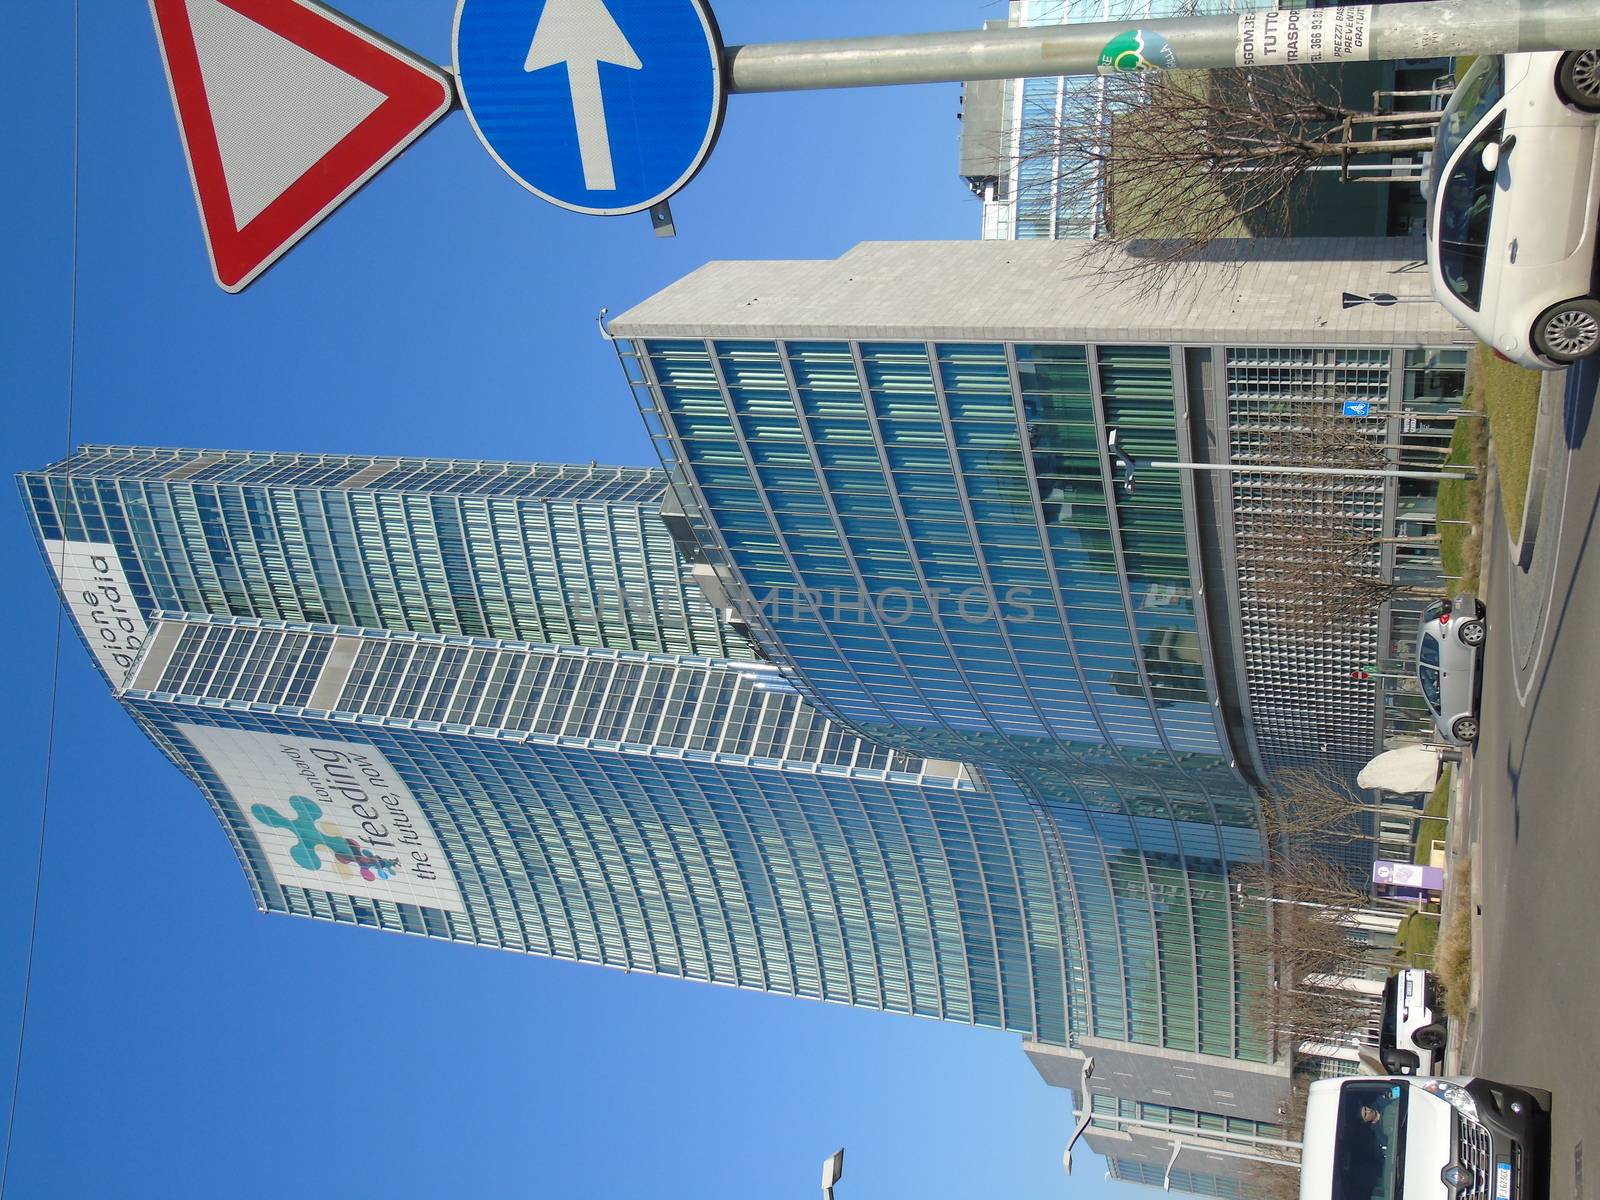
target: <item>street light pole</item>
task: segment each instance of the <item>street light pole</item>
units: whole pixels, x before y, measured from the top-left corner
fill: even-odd
[[[1206,463],[1182,461],[1153,461],[1146,464],[1149,468],[1272,475],[1312,475],[1373,478],[1398,478],[1433,480],[1466,480],[1474,477],[1468,473],[1422,471],[1399,469],[1366,469],[1333,467],[1285,466],[1230,462],[1226,463]]]
[[[834,1200],[833,1189],[842,1176],[844,1156],[844,1149],[841,1147],[824,1161],[822,1169],[822,1178],[821,1189],[824,1200]]]
[[[1137,471],[1143,468],[1271,475],[1318,476],[1439,480],[1464,480],[1474,478],[1474,474],[1459,472],[1410,470],[1399,468],[1353,468],[1329,466],[1275,465],[1245,462],[1139,461],[1122,447],[1120,430],[1114,426],[1107,430],[1105,447],[1112,464],[1123,472],[1122,486],[1125,492],[1132,493]]]
[[[1138,32],[1146,46],[1164,42],[1161,64],[1188,69],[1283,65],[1293,61],[1288,46],[1314,44],[1307,34],[1315,28],[1325,61],[1353,61],[1586,48],[1600,43],[1600,11],[1588,0],[1435,0],[1431,2],[1092,23],[733,46],[724,51],[728,92],[769,92],[888,85],[1098,74],[1112,41]],[[1134,54],[1142,66],[1155,65],[1140,52]]]
[[[1072,1151],[1077,1142],[1089,1127],[1093,1119],[1088,1089],[1088,1083],[1094,1071],[1094,1057],[1090,1055],[1085,1057],[1080,1080],[1080,1086],[1083,1092],[1084,1102],[1082,1118],[1071,1136],[1063,1152],[1062,1163],[1064,1172],[1070,1176],[1072,1169]]]

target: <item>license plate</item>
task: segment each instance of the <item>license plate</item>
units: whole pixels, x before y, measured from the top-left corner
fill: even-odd
[[[1510,1200],[1511,1192],[1511,1167],[1509,1163],[1502,1162],[1497,1164],[1495,1193],[1497,1200]]]

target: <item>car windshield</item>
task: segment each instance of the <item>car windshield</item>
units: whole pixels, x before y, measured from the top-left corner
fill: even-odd
[[[1496,171],[1485,169],[1481,158],[1484,147],[1499,141],[1505,122],[1501,119],[1496,121],[1476,139],[1451,171],[1438,202],[1438,268],[1450,291],[1475,311],[1481,305],[1488,242],[1496,188]]]
[[[1402,1200],[1407,1104],[1404,1087],[1398,1083],[1347,1083],[1341,1091],[1340,1113],[1336,1132],[1332,1200]]]
[[[1504,94],[1504,63],[1500,56],[1481,56],[1472,63],[1457,85],[1443,111],[1431,160],[1427,195],[1437,197],[1439,177],[1455,151],[1470,132]]]

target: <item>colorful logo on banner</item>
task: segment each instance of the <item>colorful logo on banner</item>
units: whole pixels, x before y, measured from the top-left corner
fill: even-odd
[[[289,853],[296,864],[308,871],[319,871],[324,865],[321,852],[326,851],[332,854],[336,870],[342,877],[348,877],[347,866],[356,868],[364,880],[388,880],[400,865],[397,859],[380,857],[355,839],[347,837],[334,826],[325,829],[317,824],[322,815],[321,807],[305,797],[297,795],[289,797],[290,805],[296,815],[290,819],[265,803],[252,806],[252,815],[265,826],[286,830],[299,840]]]

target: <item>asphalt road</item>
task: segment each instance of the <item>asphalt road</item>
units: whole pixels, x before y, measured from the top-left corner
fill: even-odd
[[[1554,1094],[1551,1200],[1600,1200],[1600,544],[1600,429],[1594,428],[1598,366],[1592,362],[1567,375],[1559,431],[1549,448],[1554,467],[1538,529],[1536,554],[1520,565],[1495,496],[1488,499],[1494,522],[1486,531],[1483,597],[1489,608],[1490,640],[1485,659],[1482,735],[1472,762],[1473,817],[1478,848],[1474,868],[1481,903],[1481,990],[1475,1048],[1468,1047],[1467,1070],[1493,1078],[1549,1088]]]

